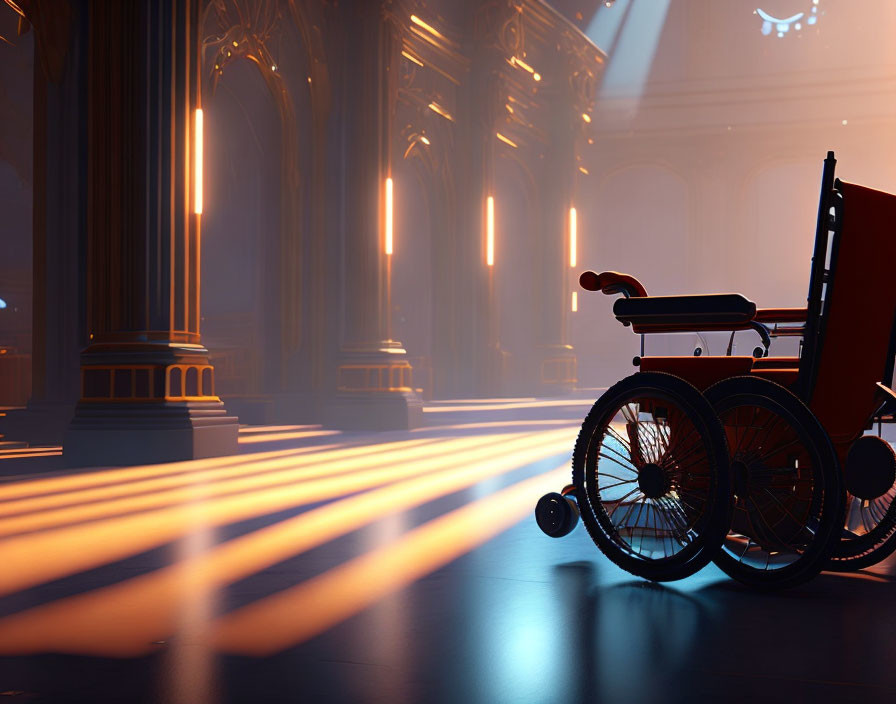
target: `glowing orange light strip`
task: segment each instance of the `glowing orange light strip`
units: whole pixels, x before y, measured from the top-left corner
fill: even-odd
[[[501,141],[505,143],[514,148],[516,148],[519,146],[517,144],[502,134],[496,132],[496,137]]]
[[[419,26],[434,35],[440,38],[444,39],[445,37],[438,31],[433,27],[422,20],[415,15],[411,15],[410,20],[415,24]]]
[[[422,67],[424,66],[423,62],[413,55],[406,51],[402,51],[400,54],[412,62]]]
[[[300,585],[232,612],[220,620],[214,641],[220,650],[244,654],[268,655],[305,641],[364,609],[383,597],[430,573],[508,529],[531,514],[533,498],[568,480],[568,467],[564,465],[550,472],[524,481],[435,519],[412,531],[394,544],[385,546],[350,561]],[[286,617],[302,613],[302,618]]]
[[[577,312],[578,308],[577,292],[573,290],[571,300],[571,312]]]
[[[585,399],[569,399],[567,400],[543,400],[531,402],[516,402],[485,404],[477,404],[439,407],[428,406],[423,409],[425,413],[444,413],[460,411],[491,410],[521,409],[524,408],[544,408],[556,406],[589,406],[593,404],[593,401]]]
[[[317,431],[279,432],[269,433],[260,433],[248,435],[240,435],[238,440],[239,444],[251,444],[255,443],[307,438],[324,436],[339,435],[341,431],[333,431],[319,430]]]
[[[174,565],[125,582],[49,604],[0,621],[0,652],[17,653],[46,650],[89,653],[100,655],[135,656],[155,650],[151,642],[167,638],[177,630],[183,602],[208,600],[215,590],[357,529],[384,515],[409,509],[539,459],[567,451],[576,429],[568,428],[568,437],[539,446],[534,456],[532,449],[521,450],[419,479],[412,479],[334,502],[222,544],[201,555],[185,559]]]
[[[203,210],[203,112],[201,108],[195,110],[194,151],[194,172],[195,176],[194,185],[194,214],[202,214]]]
[[[574,268],[577,264],[577,212],[575,207],[571,207],[569,211],[569,266]]]
[[[494,263],[494,200],[493,196],[488,196],[486,200],[486,260],[487,266],[492,267]]]
[[[435,102],[431,102],[428,106],[430,109],[446,119],[453,122],[454,118],[445,109]]]
[[[504,445],[511,443],[514,450],[535,452],[549,438],[549,433],[535,434],[505,435],[488,447],[459,451],[464,443],[451,440],[440,444],[435,458],[410,459],[404,464],[337,477],[330,477],[296,484],[288,482],[262,491],[244,491],[212,501],[204,501],[202,495],[203,485],[193,487],[192,495],[185,503],[159,510],[130,513],[113,518],[7,538],[0,546],[0,560],[5,567],[0,572],[0,594],[9,594],[50,580],[105,564],[168,542],[196,530],[198,526],[210,528],[371,488],[401,479],[455,468],[464,463],[498,457],[507,453]]]
[[[13,459],[17,459],[33,457],[58,456],[63,453],[60,451],[49,451],[45,452],[37,451],[32,451],[30,452],[23,452],[17,453],[9,452],[0,454],[0,460]]]
[[[385,254],[389,256],[393,255],[393,181],[391,177],[386,179],[385,186]]]

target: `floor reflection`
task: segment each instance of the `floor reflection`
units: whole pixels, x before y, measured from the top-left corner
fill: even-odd
[[[603,558],[581,526],[561,541],[540,534],[531,515],[537,496],[566,484],[576,425],[563,420],[526,418],[517,423],[473,418],[416,432],[373,436],[281,437],[305,430],[292,427],[260,429],[252,437],[276,436],[236,458],[138,468],[67,472],[44,478],[18,478],[0,486],[0,692],[26,692],[0,701],[257,702],[620,702],[889,701],[896,693],[896,670],[888,662],[896,619],[896,558],[860,575],[824,575],[796,590],[770,595],[745,590],[711,566],[685,581],[660,586],[633,579]]]

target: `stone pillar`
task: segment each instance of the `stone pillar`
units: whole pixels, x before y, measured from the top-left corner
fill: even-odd
[[[391,174],[392,126],[395,112],[402,25],[411,15],[394,6],[401,3],[384,0],[377,2],[351,3],[343,9],[345,44],[343,113],[345,136],[344,338],[337,375],[337,392],[324,414],[328,425],[348,429],[396,429],[416,427],[422,423],[422,402],[413,390],[412,370],[400,342],[390,339],[389,320],[389,261],[385,251],[385,183]]]
[[[67,0],[49,10],[38,4],[27,6],[28,17],[36,33],[34,66],[33,248],[32,394],[25,409],[8,413],[2,432],[11,440],[24,440],[31,444],[61,444],[79,396],[79,351],[86,344],[84,258],[86,236],[87,52],[87,1]]]
[[[460,103],[458,112],[457,203],[459,211],[455,253],[443,266],[455,281],[453,288],[455,315],[452,327],[434,332],[434,341],[439,334],[453,337],[453,355],[434,352],[434,364],[448,368],[445,392],[462,397],[494,396],[502,393],[505,380],[504,353],[500,345],[499,317],[496,302],[495,269],[487,264],[487,198],[495,195],[494,173],[496,126],[507,97],[507,88],[503,68],[512,49],[505,45],[502,28],[519,14],[514,6],[488,2],[477,9],[472,26],[473,41],[469,76],[460,90]]]
[[[539,170],[539,189],[542,204],[539,234],[539,269],[538,286],[542,303],[538,321],[539,369],[534,375],[537,382],[536,391],[543,394],[561,394],[570,392],[577,384],[577,359],[570,341],[569,329],[572,292],[577,290],[578,271],[570,265],[570,220],[575,198],[578,167],[577,153],[585,127],[591,121],[588,113],[594,94],[596,72],[577,49],[577,44],[564,35],[554,65],[549,68],[550,81],[540,89],[542,102],[551,107],[546,112],[550,144],[545,154],[544,167]],[[577,228],[577,239],[581,239],[581,228]]]
[[[89,19],[90,35],[88,72],[87,317],[90,344],[81,354],[81,397],[64,440],[64,455],[71,464],[127,464],[170,461],[230,454],[237,452],[238,419],[228,416],[214,390],[214,371],[200,340],[199,319],[200,216],[197,211],[196,110],[200,105],[199,0],[160,0],[150,3],[123,3],[118,0],[92,0]]]

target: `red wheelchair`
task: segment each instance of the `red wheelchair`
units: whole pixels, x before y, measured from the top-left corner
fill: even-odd
[[[623,295],[613,306],[614,316],[641,337],[641,354],[633,360],[640,370],[611,387],[598,399],[585,419],[573,451],[572,484],[539,500],[535,513],[539,527],[552,538],[569,534],[580,516],[592,539],[609,559],[631,573],[656,582],[689,577],[712,560],[732,578],[757,588],[782,588],[800,584],[824,570],[850,571],[873,565],[896,551],[896,453],[880,435],[881,424],[894,421],[896,394],[892,389],[896,333],[896,285],[891,272],[896,256],[896,196],[834,179],[834,152],[825,160],[806,308],[761,309],[740,294],[649,296],[637,278],[615,272],[584,272],[579,279],[584,290]],[[705,331],[752,331],[762,340],[750,356],[723,355],[645,356],[644,334]],[[771,338],[794,335],[802,339],[798,357],[768,356]],[[877,424],[878,435],[865,434]]]

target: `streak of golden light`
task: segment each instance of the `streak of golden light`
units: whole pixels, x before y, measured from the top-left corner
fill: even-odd
[[[577,267],[577,212],[575,207],[571,207],[569,210],[569,267]]]
[[[506,530],[530,515],[537,497],[567,480],[569,468],[565,464],[552,471],[517,483],[510,487],[437,518],[410,532],[397,542],[367,553],[306,582],[226,615],[219,622],[215,644],[221,651],[257,655],[269,655],[308,640],[350,617],[387,595],[434,571]]]
[[[511,65],[515,65],[520,67],[531,74],[535,73],[533,67],[523,60],[517,57],[511,57],[510,61]]]
[[[495,421],[436,426],[429,426],[429,430],[453,430],[464,429],[466,430],[503,428],[509,431],[522,426],[537,427],[547,428],[553,426],[565,426],[576,429],[581,425],[564,419],[555,419],[535,420],[531,419],[525,420],[518,420]]]
[[[258,426],[242,426],[239,430],[239,434],[270,433],[284,431],[309,431],[322,429],[317,425],[282,425],[278,426],[270,425],[262,425]]]
[[[238,440],[239,444],[247,444],[307,438],[337,435],[341,434],[340,431],[328,430],[318,430],[316,431],[278,432],[274,433],[262,433],[252,434],[247,436],[241,435]]]
[[[585,175],[589,175],[589,171],[584,167],[583,166],[579,166],[578,169],[581,173]]]
[[[389,256],[393,255],[393,181],[391,177],[386,179],[385,186],[385,254]]]
[[[583,113],[582,115],[582,119],[583,119],[585,123],[591,123],[591,116],[587,113]]]
[[[523,465],[569,451],[575,430],[567,427],[565,437],[559,436],[532,449],[526,448],[417,479],[412,479],[331,503],[225,543],[191,559],[121,583],[51,603],[0,620],[0,652],[9,654],[48,651],[76,652],[112,656],[137,656],[153,650],[152,641],[164,640],[175,634],[180,604],[186,600],[203,602],[217,589],[349,533],[385,515],[406,510],[505,473]],[[535,495],[529,495],[527,507],[531,511]]]
[[[82,490],[86,488],[133,481],[153,477],[188,473],[218,467],[242,465],[277,457],[318,452],[337,447],[333,445],[319,445],[302,448],[295,448],[180,462],[95,471],[88,474],[77,473],[0,485],[0,503],[25,497]]]
[[[435,36],[445,40],[444,36],[437,30],[433,27],[419,18],[415,15],[411,15],[410,20],[415,24],[420,27],[424,29]]]
[[[50,451],[46,452],[36,451],[31,452],[9,452],[0,454],[0,460],[14,459],[18,459],[34,457],[61,456],[62,452],[60,451]]]
[[[194,159],[194,172],[195,176],[194,185],[194,214],[202,214],[203,210],[203,112],[201,108],[197,108],[195,113],[194,148],[195,146]]]
[[[365,464],[355,465],[350,463],[353,458],[362,457],[368,469],[377,457],[381,463],[400,461],[409,451],[413,453],[436,441],[427,439],[420,439],[404,443],[388,444],[379,449],[369,446],[346,448],[328,446],[333,450],[317,455],[310,453],[293,453],[285,456],[281,454],[264,460],[238,458],[243,461],[228,466],[107,485],[68,492],[33,496],[0,503],[0,535],[6,526],[4,516],[19,515],[40,511],[46,512],[36,517],[44,523],[37,528],[44,528],[53,522],[48,510],[65,506],[84,507],[89,503],[108,502],[102,505],[114,512],[122,512],[137,495],[210,483],[221,483],[234,478],[266,474],[276,476],[284,468],[290,472],[291,481],[314,478],[365,469]],[[299,474],[294,468],[304,455],[311,458],[305,461]],[[124,504],[107,503],[124,497]],[[65,514],[54,514],[64,518]],[[97,513],[103,510],[98,506]]]
[[[422,409],[426,413],[442,413],[462,411],[487,410],[503,410],[527,408],[544,408],[558,406],[589,406],[593,404],[593,400],[581,399],[570,399],[566,400],[543,400],[532,402],[518,402],[442,407],[435,407],[427,406]]]
[[[518,145],[507,137],[500,133],[496,131],[496,137],[501,141],[505,143],[514,148],[518,148]]]
[[[417,66],[423,67],[424,63],[413,55],[406,51],[402,51],[401,54],[403,56],[413,63],[419,65]]]
[[[240,492],[211,501],[202,498],[203,485],[194,487],[187,503],[29,534],[7,539],[0,544],[0,595],[12,593],[48,581],[98,566],[163,545],[190,532],[199,523],[211,526],[227,525],[258,516],[330,499],[414,476],[419,476],[506,453],[505,443],[534,452],[547,438],[547,434],[507,434],[489,447],[461,450],[464,444],[450,440],[440,444],[437,457],[428,457],[423,452],[418,459],[410,458],[403,464],[343,476],[331,477],[294,484],[290,482],[261,490]]]
[[[424,444],[422,454],[418,446],[365,455],[357,453],[341,458],[327,454],[314,458],[300,467],[292,457],[269,461],[260,466],[237,468],[210,476],[190,476],[171,487],[162,486],[169,482],[157,481],[150,492],[137,493],[132,485],[80,493],[77,504],[68,499],[64,506],[50,510],[17,512],[0,520],[0,536],[9,536],[87,521],[106,519],[139,511],[151,511],[179,504],[184,505],[196,501],[209,501],[247,492],[259,492],[287,485],[292,489],[295,482],[308,482],[324,477],[341,485],[350,485],[356,478],[363,486],[364,478],[385,470],[394,471],[393,464],[415,459],[435,450]],[[452,440],[454,451],[464,452],[488,444],[488,437],[465,441]],[[12,513],[20,504],[3,507]],[[44,497],[45,504],[53,497]],[[499,442],[508,436],[499,436]],[[0,557],[4,551],[0,545]]]
[[[494,239],[495,233],[494,224],[494,200],[493,196],[488,196],[486,200],[486,260],[487,266],[492,267],[494,264]]]
[[[578,308],[578,303],[577,292],[573,290],[571,300],[571,312],[577,312]]]
[[[428,106],[430,109],[446,119],[453,122],[454,120],[453,116],[449,113],[442,106],[435,102],[431,102]]]
[[[430,140],[425,136],[420,136],[420,141],[424,144],[428,146],[431,144]]]

